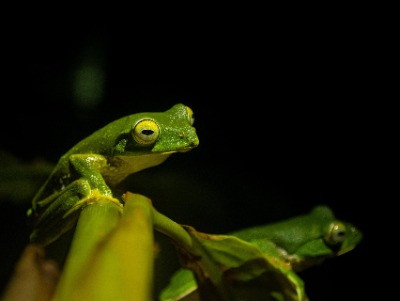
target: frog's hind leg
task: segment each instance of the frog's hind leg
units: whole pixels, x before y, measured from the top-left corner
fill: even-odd
[[[34,229],[30,237],[31,241],[45,245],[49,244],[74,226],[79,214],[81,208],[91,201],[95,201],[96,198],[102,197],[106,197],[119,204],[119,201],[108,196],[104,196],[96,189],[92,190],[88,181],[84,179],[78,179],[70,184],[61,191],[47,198],[42,201],[38,202],[38,210],[43,211],[35,222]]]

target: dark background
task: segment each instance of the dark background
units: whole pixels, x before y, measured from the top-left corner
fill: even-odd
[[[365,267],[374,238],[375,223],[370,223],[374,205],[370,201],[375,195],[376,148],[381,114],[376,108],[377,87],[372,78],[375,63],[371,60],[370,37],[374,30],[356,23],[341,27],[336,24],[306,23],[262,27],[262,21],[253,20],[254,24],[225,26],[206,30],[202,27],[184,32],[157,27],[150,35],[133,24],[114,30],[94,24],[85,27],[56,29],[48,25],[42,27],[28,26],[3,38],[3,75],[1,133],[1,148],[28,164],[39,159],[53,163],[74,144],[98,128],[121,116],[144,111],[164,111],[179,101],[194,109],[200,146],[189,153],[174,155],[159,167],[141,172],[130,177],[128,183],[130,190],[148,195],[160,211],[178,222],[192,225],[203,232],[222,233],[243,227],[270,222],[308,212],[315,204],[328,204],[339,218],[353,223],[364,232],[364,240],[355,250],[302,273],[310,300],[342,300],[359,299],[371,280]],[[2,286],[27,240],[28,231],[24,218],[30,200],[16,204],[1,200],[1,214]],[[176,259],[171,250],[166,253]],[[156,285],[162,285],[162,280],[157,280]]]

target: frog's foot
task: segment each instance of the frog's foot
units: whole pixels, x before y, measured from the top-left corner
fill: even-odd
[[[122,203],[117,199],[111,196],[108,196],[100,193],[99,190],[95,189],[90,192],[91,193],[80,200],[70,209],[66,212],[63,216],[64,219],[68,217],[69,215],[73,215],[76,211],[78,211],[82,209],[86,206],[91,204],[100,203],[104,203],[111,202],[115,204],[121,208],[121,213],[123,207]]]
[[[102,194],[96,189],[92,189],[88,181],[84,179],[80,179],[73,182],[61,191],[47,198],[42,201],[38,202],[40,215],[39,213],[32,233],[29,239],[33,242],[40,243],[44,245],[51,243],[74,226],[79,215],[80,209],[89,204],[98,201],[111,201],[118,204],[122,210],[122,206],[117,199]]]

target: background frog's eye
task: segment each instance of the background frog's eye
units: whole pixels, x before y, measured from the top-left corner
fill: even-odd
[[[138,143],[142,145],[149,145],[155,142],[159,136],[160,130],[157,124],[157,123],[152,120],[146,119],[145,119],[138,122],[137,123],[134,127],[132,133],[134,140]]]
[[[332,245],[336,245],[340,243],[345,239],[346,233],[346,228],[344,224],[340,222],[334,222],[330,225],[329,230],[325,238],[328,244]]]
[[[187,117],[188,121],[190,124],[191,125],[195,124],[194,123],[194,114],[192,110],[192,109],[187,106],[185,107],[186,109]]]

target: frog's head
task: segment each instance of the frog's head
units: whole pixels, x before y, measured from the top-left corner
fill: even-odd
[[[317,206],[307,215],[299,219],[299,226],[302,230],[303,236],[299,240],[295,249],[292,254],[297,255],[302,261],[301,266],[307,266],[321,261],[326,258],[343,254],[351,250],[357,246],[361,240],[363,234],[354,226],[347,222],[336,219],[331,209],[326,206]]]
[[[126,130],[117,142],[115,149],[118,154],[146,154],[159,153],[167,154],[175,152],[184,152],[190,150],[199,144],[199,140],[197,136],[195,128],[193,127],[194,119],[193,111],[189,107],[182,104],[178,104],[164,112],[158,112],[140,113],[128,116],[126,124]]]

